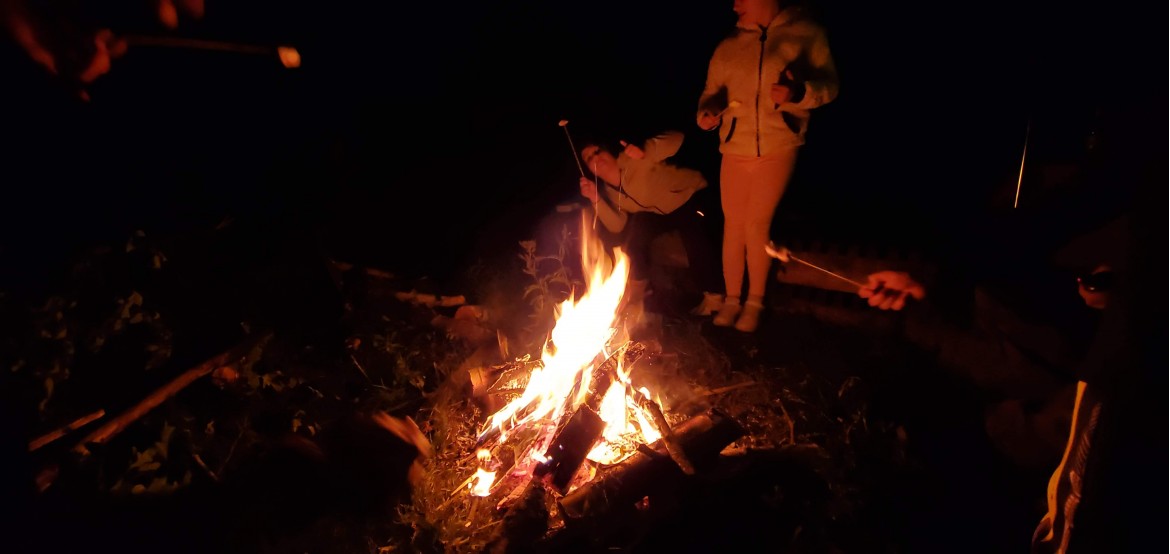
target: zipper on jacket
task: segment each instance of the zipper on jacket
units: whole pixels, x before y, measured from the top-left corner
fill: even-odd
[[[767,38],[767,28],[762,26],[760,40],[760,50],[758,64],[758,71],[757,90],[755,106],[756,114],[756,123],[755,128],[757,152],[757,157],[761,156],[760,145],[760,111],[759,106],[763,80],[763,63],[764,59],[765,45]]]

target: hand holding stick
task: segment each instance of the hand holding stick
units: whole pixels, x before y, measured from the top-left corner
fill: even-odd
[[[865,287],[864,284],[849,278],[812,264],[793,255],[787,247],[779,246],[770,241],[765,247],[765,251],[768,255],[785,263],[791,261],[795,261],[814,269],[851,284],[860,289]]]
[[[575,160],[580,172],[581,176],[585,177],[582,164],[568,129],[567,126],[569,121],[565,119],[561,119],[558,124],[564,130]]]

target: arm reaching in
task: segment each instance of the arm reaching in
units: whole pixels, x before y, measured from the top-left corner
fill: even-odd
[[[925,288],[907,273],[894,271],[881,271],[868,275],[867,284],[858,290],[858,295],[862,298],[867,299],[869,305],[884,310],[901,310],[905,305],[908,296],[918,300],[924,299],[926,295]]]

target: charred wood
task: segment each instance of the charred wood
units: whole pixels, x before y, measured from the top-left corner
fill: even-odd
[[[634,510],[636,503],[686,478],[685,474],[670,457],[660,440],[650,449],[642,449],[619,464],[602,472],[592,481],[562,498],[560,504],[568,522],[588,519],[596,523]],[[687,457],[700,469],[713,463],[724,448],[743,435],[744,431],[737,422],[717,412],[693,416],[673,431]]]

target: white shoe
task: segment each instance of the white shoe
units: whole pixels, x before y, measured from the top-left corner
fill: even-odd
[[[741,311],[741,307],[739,303],[724,302],[716,314],[712,322],[716,326],[724,327],[732,325]]]
[[[762,303],[748,300],[744,305],[743,309],[735,323],[735,328],[740,331],[745,332],[754,332],[758,326],[760,315],[764,307]]]
[[[700,304],[690,311],[691,315],[704,316],[708,316],[718,311],[722,305],[725,297],[721,294],[716,293],[704,292],[703,295],[704,297]]]

